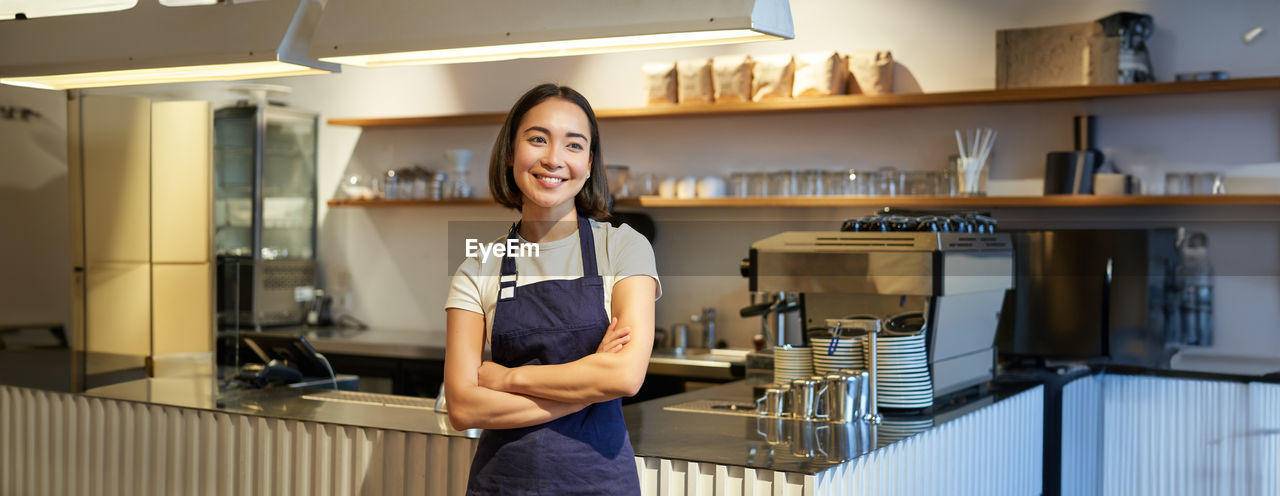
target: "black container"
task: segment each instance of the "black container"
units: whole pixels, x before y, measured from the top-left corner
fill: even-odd
[[[1103,155],[1098,150],[1084,150],[1065,152],[1050,152],[1047,156],[1046,161],[1044,191],[1045,195],[1054,194],[1093,194],[1093,175],[1103,161]]]

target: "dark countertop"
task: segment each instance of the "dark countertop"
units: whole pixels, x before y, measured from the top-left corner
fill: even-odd
[[[47,349],[20,349],[0,350],[0,385],[5,385],[68,393],[72,393],[95,387],[146,378],[145,357],[103,353],[76,352],[63,348]]]
[[[664,408],[700,400],[743,404],[752,403],[752,389],[745,380],[657,399],[624,407],[624,414],[636,455],[813,474],[854,459],[879,447],[883,447],[1035,387],[1029,384],[1015,385],[930,414],[909,416],[886,413],[882,424],[875,428],[860,422],[846,424],[668,410]]]
[[[636,454],[641,456],[676,459],[813,474],[928,429],[1033,387],[1025,386],[999,392],[929,415],[906,417],[887,414],[881,426],[873,428],[864,423],[839,424],[664,410],[665,406],[696,400],[719,400],[748,403],[752,391],[745,381],[739,381],[624,407],[624,413]],[[215,399],[213,381],[207,377],[194,376],[178,378],[153,378],[97,388],[83,393],[88,396],[229,413],[450,436],[478,437],[480,430],[456,431],[449,426],[447,416],[433,411],[434,400],[413,398],[419,402],[418,409],[315,399],[323,390],[282,388],[232,391]],[[405,397],[359,393],[371,397],[392,399]]]
[[[317,351],[327,354],[354,355],[372,357],[443,361],[445,357],[446,332],[442,331],[427,331],[372,328],[363,330],[348,328],[326,327],[296,327],[272,328],[262,332],[266,334],[293,335],[303,335]],[[241,330],[238,332],[253,334],[253,330]]]
[[[883,446],[1027,389],[1006,390],[926,417],[897,417],[887,414],[884,422],[875,432],[865,428],[865,424],[840,424],[670,411],[663,407],[695,400],[722,400],[744,404],[751,401],[751,389],[744,380],[623,407],[636,455],[770,469],[789,472],[814,473],[857,457],[876,446]],[[141,374],[141,358],[91,354],[92,368],[116,375],[124,382],[97,387],[84,392],[86,396],[227,413],[449,436],[478,437],[479,430],[459,431],[450,428],[446,415],[434,412],[432,399],[358,393],[377,400],[414,402],[413,408],[317,399],[325,390],[282,388],[258,390],[234,390],[218,395],[210,364],[194,359],[185,364],[159,363],[156,370],[181,371],[180,375],[132,380],[131,374]],[[3,384],[26,387],[43,387],[38,378],[50,376],[49,371],[67,371],[72,354],[64,351],[58,358],[46,353],[23,352],[29,359],[23,368],[28,373],[0,375]],[[18,361],[4,360],[8,372]]]
[[[371,328],[364,330],[330,327],[298,327],[273,328],[262,333],[268,334],[304,336],[318,352],[330,355],[349,355],[384,358],[443,361],[445,356],[446,333],[442,331],[418,331]],[[744,376],[745,350],[690,350],[686,353],[677,354],[665,349],[657,349],[652,352],[649,370],[649,374],[727,381]],[[255,333],[250,330],[240,330],[241,333]]]
[[[474,438],[479,436],[479,430],[457,431],[450,426],[447,415],[434,412],[434,399],[363,393],[357,393],[361,399],[379,399],[407,403],[404,407],[315,399],[332,391],[278,387],[258,390],[249,389],[226,392],[216,398],[214,381],[206,376],[172,378],[155,378],[112,385],[85,391],[87,396],[228,413],[420,433]]]
[[[873,431],[863,424],[840,424],[668,410],[664,407],[700,400],[744,404],[752,402],[750,386],[744,381],[739,381],[626,406],[624,412],[635,451],[640,456],[694,461],[811,474],[854,459],[873,449],[905,438],[1038,386],[1033,382],[996,386],[992,393],[927,415],[899,416],[886,411],[884,422]],[[480,432],[452,430],[446,416],[433,412],[434,400],[372,394],[387,400],[414,400],[414,408],[309,399],[323,390],[294,389],[240,390],[217,396],[215,384],[207,364],[196,363],[187,374],[171,377],[145,378],[142,357],[101,354],[79,354],[65,350],[0,351],[0,384],[75,393],[75,358],[84,357],[89,396],[229,413],[440,435],[474,437]],[[1137,374],[1233,381],[1277,381],[1271,378],[1112,367],[1106,373]]]

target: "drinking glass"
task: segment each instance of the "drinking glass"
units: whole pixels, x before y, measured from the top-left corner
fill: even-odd
[[[1225,194],[1221,175],[1216,173],[1197,173],[1190,175],[1190,193],[1196,195],[1220,195]]]
[[[859,187],[860,194],[870,196],[878,196],[884,194],[883,189],[882,176],[880,172],[876,171],[863,171],[859,173],[861,184]]]
[[[379,191],[381,198],[391,199],[398,198],[399,192],[399,181],[398,172],[394,169],[388,169],[382,176],[383,180],[380,184],[381,188]]]
[[[940,174],[938,194],[942,196],[958,196],[960,192],[956,172],[953,168],[948,167],[939,173]]]
[[[902,194],[903,186],[902,182],[903,178],[902,174],[893,167],[883,167],[878,170],[880,177],[880,190],[878,194],[886,196],[897,196]]]
[[[962,158],[957,155],[950,155],[948,165],[948,169],[955,178],[956,190],[960,196],[986,196],[989,168],[981,159],[972,157]]]
[[[845,194],[857,196],[863,196],[868,195],[869,188],[867,183],[866,172],[854,169],[850,169],[845,172],[844,177],[846,183],[845,190]]]
[[[1191,174],[1177,173],[1170,172],[1165,174],[1165,195],[1186,195],[1191,193]]]
[[[826,170],[820,171],[821,177],[822,194],[828,196],[842,196],[847,194],[846,187],[849,184],[847,171],[842,170]]]
[[[902,189],[901,194],[905,195],[926,196],[932,196],[937,194],[938,190],[938,174],[927,171],[907,171],[902,173]]]
[[[797,191],[796,185],[798,173],[793,170],[785,170],[783,171],[777,171],[770,174],[769,187],[768,192],[769,196],[795,196]]]
[[[821,171],[815,170],[797,171],[797,196],[818,196],[822,194],[821,189]]]
[[[769,196],[770,192],[769,183],[769,175],[764,172],[750,172],[747,179],[748,185],[748,192],[747,196],[754,197],[760,197]]]
[[[745,172],[734,172],[729,174],[728,179],[728,195],[734,197],[745,197],[750,196],[750,175]]]

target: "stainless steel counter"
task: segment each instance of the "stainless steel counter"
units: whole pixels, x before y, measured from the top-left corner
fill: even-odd
[[[1017,386],[926,415],[897,415],[886,412],[884,423],[866,433],[858,433],[859,426],[739,415],[668,410],[667,407],[705,400],[714,403],[752,404],[752,389],[745,380],[626,406],[624,412],[636,456],[664,458],[812,474],[852,460],[871,450],[889,445],[1025,391],[1033,386]],[[849,444],[858,435],[871,436],[871,444],[860,447]]]
[[[623,409],[636,453],[640,457],[691,461],[808,474],[814,474],[861,456],[868,448],[881,447],[987,406],[1027,388],[1015,387],[926,416],[910,417],[887,415],[885,422],[876,431],[872,446],[851,447],[831,434],[845,428],[834,424],[783,419],[763,420],[754,417],[666,410],[666,407],[697,400],[746,404],[752,402],[751,389],[744,380],[627,406]],[[235,391],[215,399],[215,383],[209,373],[192,373],[181,376],[143,379],[90,389],[85,396],[226,413],[465,438],[478,437],[478,431],[456,431],[450,427],[446,416],[430,410],[434,403],[427,398],[416,408],[311,399],[320,390],[276,389]],[[12,374],[0,378],[9,384],[23,385]]]
[[[66,349],[20,349],[16,350],[0,350],[0,385],[5,385],[60,392],[72,393],[99,386],[146,378],[145,357],[119,354],[77,352]]]
[[[415,399],[415,405],[393,406],[358,403],[353,401],[318,399],[326,390],[283,388],[247,389],[228,392],[215,399],[213,380],[208,375],[191,377],[153,378],[91,389],[83,393],[88,396],[119,400],[291,420],[297,420],[429,434],[475,438],[479,436],[480,430],[457,431],[450,426],[447,415],[434,412],[434,399],[360,393],[367,398],[385,398],[387,402],[408,403],[396,399]]]
[[[835,434],[838,429],[853,429],[857,427],[838,424],[666,410],[666,407],[698,400],[720,402],[751,403],[751,389],[744,380],[624,407],[624,413],[637,457],[654,457],[812,474],[851,460],[875,448],[885,446],[991,404],[1026,388],[1004,391],[930,415],[910,417],[887,415],[883,425],[870,431],[872,444],[854,448],[848,445],[849,432]],[[479,430],[459,431],[450,428],[446,415],[432,412],[433,400],[425,399],[420,407],[388,406],[314,399],[322,391],[284,388],[234,391],[215,401],[209,377],[185,377],[181,378],[154,378],[98,388],[85,392],[87,396],[247,415],[469,438],[478,437]]]
[[[329,327],[318,328],[304,327],[290,327],[263,331],[268,334],[303,335],[320,353],[418,360],[444,360],[445,356],[446,335],[445,331],[431,331],[401,330],[374,328],[364,330]],[[242,333],[252,333],[255,331],[241,330]]]
[[[648,369],[649,374],[725,381],[742,378],[744,374],[745,358],[748,350],[729,350],[725,349],[707,350],[690,350],[684,353],[677,354],[668,349],[657,349],[652,352]]]
[[[416,331],[381,329],[375,328],[364,330],[333,328],[292,327],[264,331],[271,334],[303,335],[320,353],[329,354],[401,359],[443,361],[446,342],[446,333],[442,331]],[[651,354],[649,374],[700,379],[726,381],[742,377],[746,350],[690,350],[686,353],[678,354],[666,349],[657,349]]]

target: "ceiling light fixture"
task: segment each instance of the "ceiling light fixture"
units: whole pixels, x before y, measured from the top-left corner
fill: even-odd
[[[322,61],[371,67],[416,64],[439,64],[576,55],[795,38],[788,0],[636,0],[621,2],[590,0],[542,0],[535,2],[515,2],[508,0],[470,0],[462,3],[443,0],[329,0],[308,54]]]
[[[228,0],[220,4],[173,7],[161,5],[158,0],[139,0],[136,6],[127,10],[31,19],[0,20],[0,83],[48,89],[63,89],[199,81],[247,79],[338,72],[341,66],[308,58],[305,53],[322,12],[324,0]]]

